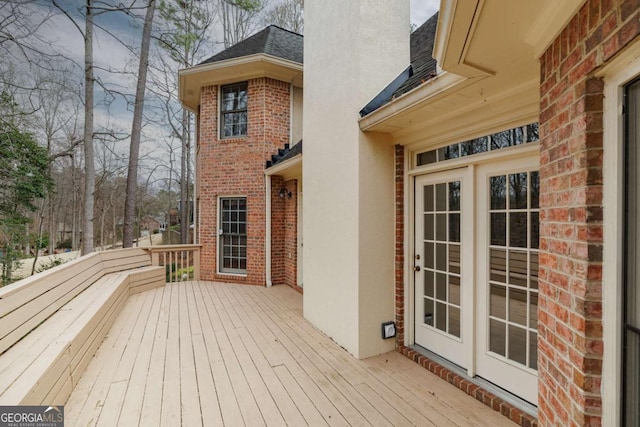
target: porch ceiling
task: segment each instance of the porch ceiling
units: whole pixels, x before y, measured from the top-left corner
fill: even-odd
[[[539,112],[539,57],[583,2],[583,0],[542,0],[533,2],[506,0],[442,0],[434,53],[440,69],[438,77],[432,79],[362,119],[360,123],[362,130],[394,134],[394,142],[406,145],[425,139],[437,143],[444,139],[474,137],[477,132],[490,132],[502,126],[536,120]]]

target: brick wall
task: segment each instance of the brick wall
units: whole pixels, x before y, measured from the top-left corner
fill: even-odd
[[[202,279],[262,285],[266,283],[265,270],[265,251],[266,195],[264,169],[265,161],[289,140],[290,112],[290,87],[288,83],[266,78],[248,80],[248,136],[240,138],[219,140],[218,127],[218,86],[204,87],[201,94],[198,169],[198,189],[200,210],[201,272]],[[217,275],[217,199],[222,196],[247,196],[247,276]]]
[[[396,144],[395,149],[395,306],[396,338],[397,347],[400,348],[404,346],[404,325],[405,321],[404,304],[405,300],[404,291],[404,174],[405,170],[404,161],[404,147]]]
[[[284,183],[282,176],[272,176],[271,181],[271,279],[273,284],[280,284],[284,283],[285,237],[285,206],[286,200],[279,197],[279,192]]]
[[[603,81],[593,76],[594,71],[632,41],[640,31],[640,2],[615,0],[602,1],[588,0],[541,58],[540,154],[541,172],[539,336],[539,425],[600,425],[602,409],[601,392],[603,347],[602,334],[602,258],[603,236],[602,216],[603,104]]]
[[[272,230],[272,241],[271,254],[272,284],[285,284],[299,291],[302,289],[297,286],[297,212],[298,207],[297,198],[297,180],[289,180],[284,182],[281,176],[272,176],[272,216],[271,220]],[[281,198],[277,195],[283,187],[292,194],[291,198]]]
[[[284,267],[284,284],[299,290],[297,280],[297,254],[298,250],[297,229],[298,206],[297,193],[297,180],[289,180],[284,183],[284,188],[293,195],[290,199],[285,199],[284,214]]]

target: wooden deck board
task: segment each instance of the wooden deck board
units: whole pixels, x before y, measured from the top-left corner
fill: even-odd
[[[69,425],[224,425],[228,426],[281,425],[421,425],[430,426],[515,425],[502,416],[395,352],[360,361],[351,356],[302,318],[302,296],[287,287],[262,288],[200,281],[179,283],[145,291],[130,297],[66,405],[66,420]]]

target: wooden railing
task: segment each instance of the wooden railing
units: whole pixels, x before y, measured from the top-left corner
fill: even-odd
[[[166,273],[166,282],[170,283],[194,280],[199,280],[200,274],[200,251],[201,245],[161,245],[144,248],[151,254],[152,265],[157,266],[164,266]]]

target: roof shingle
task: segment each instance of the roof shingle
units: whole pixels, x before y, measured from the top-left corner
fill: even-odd
[[[201,64],[211,63],[258,54],[265,54],[303,64],[303,36],[299,34],[289,31],[274,25],[270,25],[261,31],[246,39],[205,60]]]

